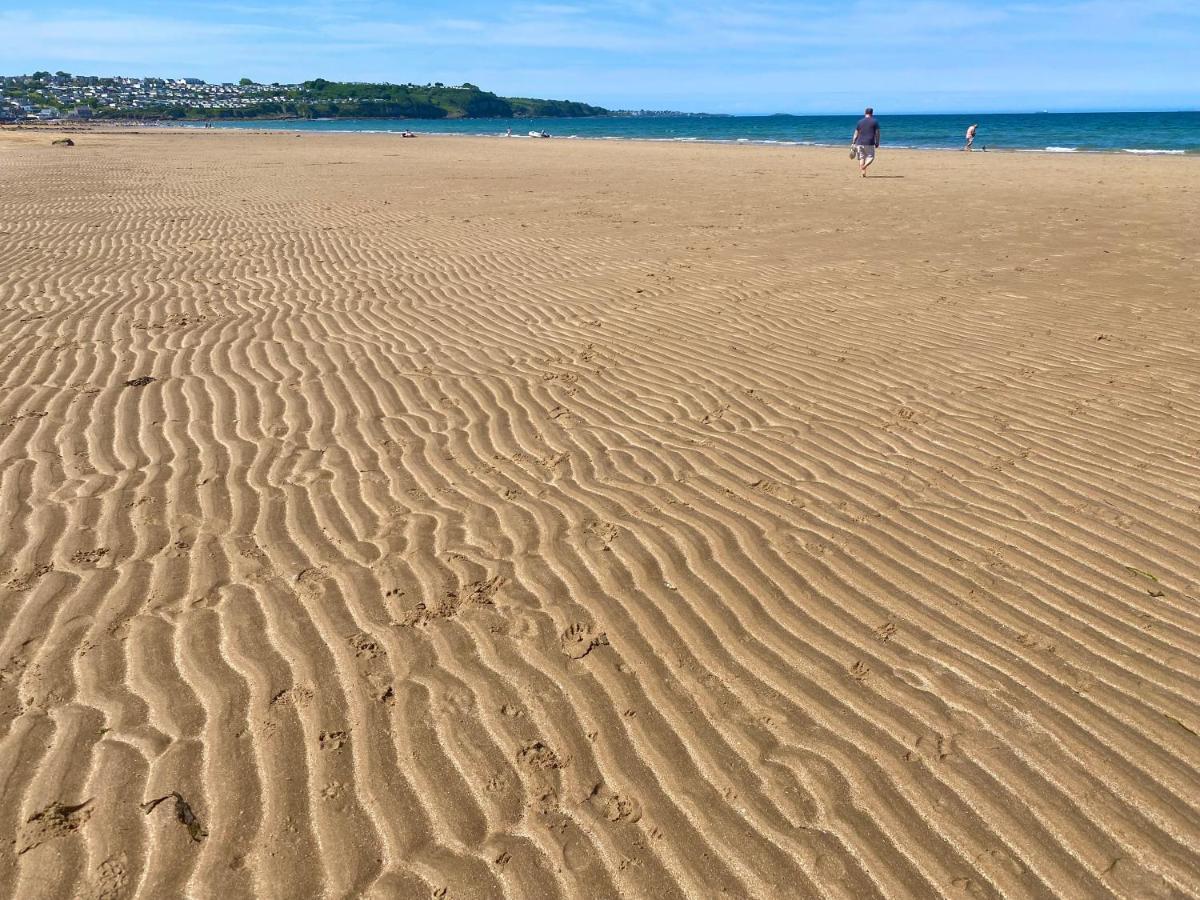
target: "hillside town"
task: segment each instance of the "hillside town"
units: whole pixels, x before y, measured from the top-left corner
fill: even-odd
[[[263,84],[244,77],[236,83],[210,83],[197,78],[153,78],[81,76],[63,72],[39,71],[29,75],[0,76],[0,121],[11,123],[96,120],[180,120],[381,117],[430,119],[449,118],[577,117],[613,114],[610,110],[575,101],[501,97],[467,82],[458,85],[337,82],[317,78],[297,84]]]
[[[147,78],[80,76],[60,71],[55,73],[37,72],[30,75],[0,76],[0,120],[14,121],[29,120],[53,121],[62,119],[83,120],[99,117],[120,117],[145,111],[175,108],[208,111],[213,115],[272,102],[283,103],[288,86],[258,84],[244,78],[240,83],[210,84],[195,78]]]

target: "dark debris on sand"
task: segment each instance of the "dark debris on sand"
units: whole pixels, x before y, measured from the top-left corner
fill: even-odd
[[[200,842],[207,834],[196,817],[190,806],[178,792],[174,791],[167,795],[147,802],[140,805],[141,809],[148,815],[161,803],[174,797],[174,815],[179,822],[186,826],[193,841]]]

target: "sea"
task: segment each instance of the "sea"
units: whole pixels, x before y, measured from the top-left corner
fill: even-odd
[[[719,116],[639,115],[583,118],[415,120],[406,119],[257,120],[213,122],[214,127],[311,132],[417,133],[503,136],[510,127],[514,137],[527,138],[530,131],[546,132],[554,139],[626,140],[832,146],[848,144],[859,115],[790,116]],[[1177,112],[1107,112],[995,114],[879,115],[884,146],[934,150],[961,150],[968,125],[978,123],[975,150],[1074,153],[1120,153],[1154,155],[1200,155],[1200,111]]]

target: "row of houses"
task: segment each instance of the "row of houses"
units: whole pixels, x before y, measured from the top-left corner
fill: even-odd
[[[12,100],[8,98],[0,98],[0,122],[29,121],[55,121],[64,119],[78,121],[91,119],[95,112],[91,107],[83,106],[65,110],[49,106],[40,106],[39,104]]]
[[[73,76],[66,73],[35,73],[34,75],[0,76],[0,118],[19,119],[87,118],[94,114],[108,114],[177,105],[216,111],[243,108],[266,102],[282,102],[286,99],[284,86],[258,84],[253,82],[212,84],[193,78],[164,79],[152,78]]]

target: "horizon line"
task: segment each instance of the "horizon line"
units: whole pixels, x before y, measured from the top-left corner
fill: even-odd
[[[1013,108],[962,110],[923,110],[904,109],[876,114],[892,116],[914,116],[918,115],[943,116],[1114,114],[1171,114],[1200,112],[1200,106],[1192,108],[1173,108],[1155,107],[1121,108],[1101,107]],[[590,100],[566,100],[606,109],[609,113],[654,112],[693,116],[748,117],[793,117],[854,116],[862,113],[837,111],[815,112],[728,112],[717,110],[685,110],[651,106],[637,107],[626,106],[608,107]],[[332,83],[355,84],[386,84],[400,86],[429,87],[437,86],[439,82],[345,80],[314,76],[305,81],[324,80]],[[159,79],[164,80],[184,80],[195,76],[131,75],[98,75],[69,72],[70,77]],[[471,82],[460,82],[456,84],[441,83],[443,88],[458,89],[464,84],[470,84],[483,92],[506,98],[510,95],[483,88]],[[253,81],[256,86],[300,87],[306,82],[267,82]],[[212,81],[197,78],[205,84],[222,85],[238,84],[236,80]],[[0,74],[0,78],[29,77],[34,73],[21,73],[13,75]],[[53,75],[57,74],[45,69],[38,69]]]
[[[970,110],[928,111],[901,110],[893,112],[882,112],[876,108],[874,113],[875,117],[894,116],[927,115],[931,116],[944,115],[948,116],[1025,115],[1119,114],[1200,114],[1200,107],[1192,108],[1081,108],[1035,109]],[[738,117],[795,117],[799,118],[838,115],[859,115],[863,113],[819,112],[791,113],[787,112],[757,113],[684,112],[685,115],[704,115]]]

